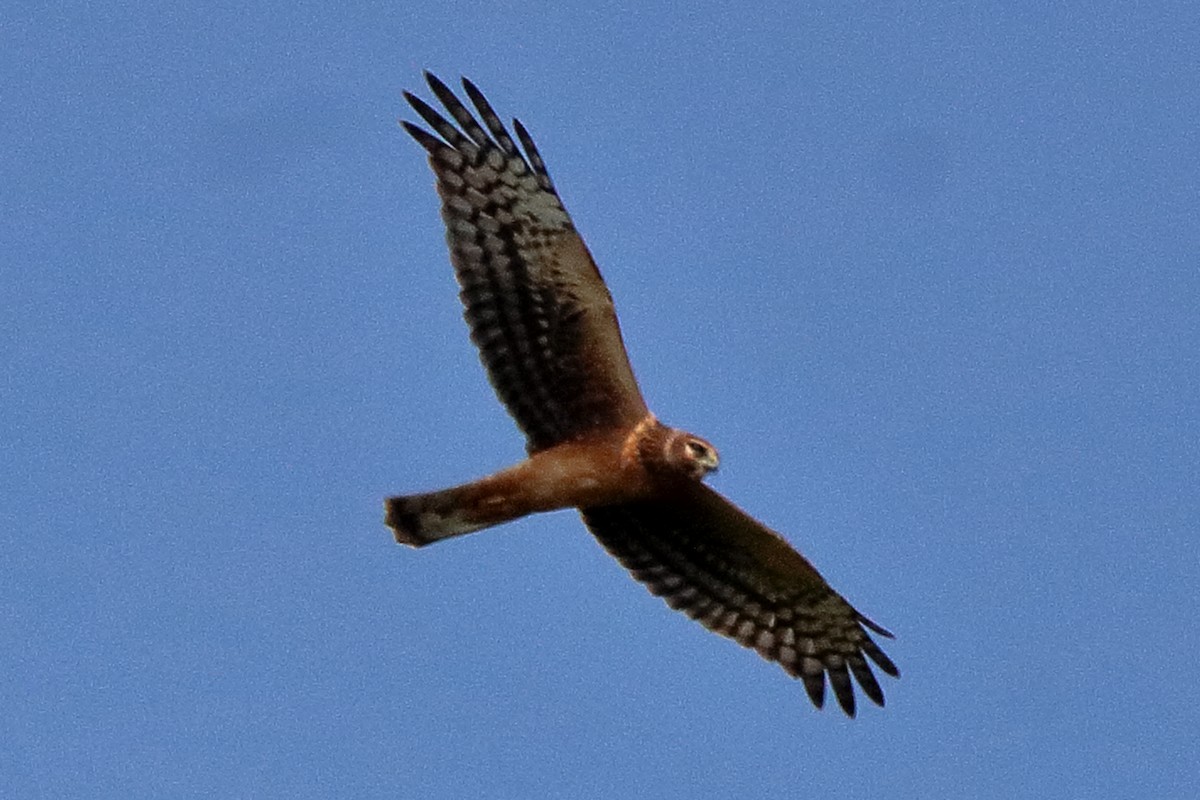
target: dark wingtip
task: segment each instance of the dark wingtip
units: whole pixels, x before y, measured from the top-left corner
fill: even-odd
[[[805,673],[801,675],[801,679],[811,701],[817,709],[823,708],[825,697],[825,682],[824,671],[811,674]]]
[[[884,706],[884,695],[881,687],[863,657],[859,655],[848,661],[852,674],[866,696],[874,703],[880,707]]]
[[[833,693],[840,707],[848,717],[853,718],[856,712],[856,701],[852,683],[847,666],[843,663],[836,663],[826,665],[826,670]]]
[[[406,132],[425,148],[428,152],[432,153],[446,146],[443,142],[418,126],[405,120],[400,120],[400,124]]]
[[[890,631],[862,614],[858,614],[858,621],[874,632],[889,639],[894,639],[895,635]]]
[[[457,103],[457,99],[453,92],[444,82],[431,72],[425,71],[425,78],[430,88],[438,99],[449,107]]]
[[[482,97],[482,93],[473,82],[464,76],[461,79],[462,86],[469,96],[473,99],[477,96]]]
[[[431,71],[427,69],[423,71],[423,75],[428,85],[432,88],[436,86],[440,86],[444,87],[446,85]]]
[[[861,651],[866,654],[868,658],[887,674],[898,678],[900,674],[898,668],[892,660],[869,638],[865,638],[860,644]]]

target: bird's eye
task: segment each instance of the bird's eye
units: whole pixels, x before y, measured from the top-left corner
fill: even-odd
[[[698,459],[707,456],[707,448],[702,444],[693,440],[694,441],[688,441],[686,445],[691,456]]]

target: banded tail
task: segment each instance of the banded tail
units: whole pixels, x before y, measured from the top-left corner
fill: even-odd
[[[450,489],[414,495],[389,497],[385,501],[385,524],[393,530],[397,543],[419,547],[444,539],[473,532],[505,520],[488,521],[473,518],[464,486]]]
[[[536,453],[528,459],[487,477],[440,491],[387,498],[385,522],[394,531],[397,542],[415,547],[490,527],[531,514],[566,508],[607,505],[628,499],[620,464],[598,466],[593,463],[597,451],[616,462],[621,454],[619,441],[612,446],[589,443],[567,443]]]

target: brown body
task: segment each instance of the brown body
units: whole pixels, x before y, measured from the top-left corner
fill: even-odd
[[[444,84],[427,74],[430,87],[458,126],[408,92],[408,102],[441,138],[405,121],[404,128],[428,151],[437,182],[451,255],[470,331],[493,386],[526,437],[529,459],[490,476],[443,491],[387,498],[385,519],[400,543],[416,547],[540,512],[576,507],[599,542],[653,593],[714,631],[738,641],[802,679],[813,703],[822,706],[827,679],[845,713],[855,714],[854,681],[873,702],[883,705],[883,695],[866,659],[893,676],[899,671],[864,630],[891,635],[859,613],[829,586],[811,564],[782,538],[702,483],[719,462],[715,448],[701,437],[660,424],[648,410],[628,361],[611,296],[559,198],[538,151],[522,125],[513,120],[523,153],[477,88],[463,81],[483,127]]]
[[[678,489],[681,483],[691,482],[717,466],[715,449],[699,438],[662,425],[649,413],[632,431],[610,431],[537,451],[524,461],[492,475],[455,487],[435,492],[387,499],[387,521],[400,543],[416,546],[486,528],[531,514],[567,508],[587,508],[609,506],[652,498]]]

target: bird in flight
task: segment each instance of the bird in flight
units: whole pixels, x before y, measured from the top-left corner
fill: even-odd
[[[404,120],[403,127],[427,152],[436,180],[451,257],[470,334],[497,395],[526,437],[528,458],[498,473],[446,490],[387,498],[385,520],[400,544],[419,547],[536,513],[575,507],[601,545],[653,593],[709,629],[754,650],[800,680],[817,708],[824,704],[827,681],[845,714],[855,715],[854,681],[868,698],[882,707],[885,698],[867,660],[892,677],[900,673],[867,632],[891,638],[892,634],[856,610],[788,542],[702,482],[718,465],[717,449],[702,437],[662,424],[647,408],[626,355],[611,295],[562,202],[534,143],[521,122],[512,120],[519,148],[483,94],[466,78],[462,83],[478,119],[443,82],[426,72],[428,85],[454,122],[410,92],[403,96],[434,133]]]

